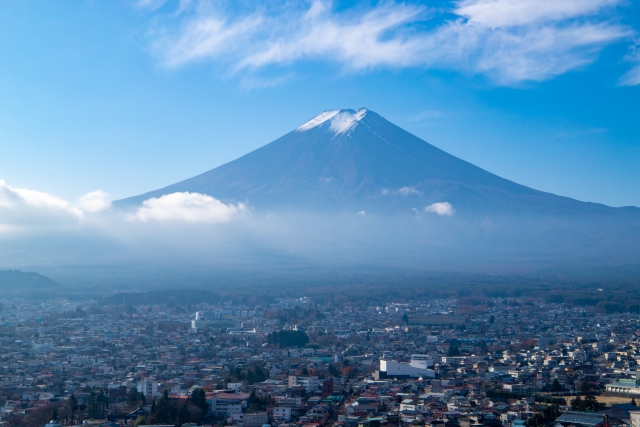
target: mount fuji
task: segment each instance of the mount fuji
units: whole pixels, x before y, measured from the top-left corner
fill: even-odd
[[[209,195],[225,203],[243,203],[255,212],[311,213],[321,218],[363,216],[393,219],[405,233],[388,232],[399,241],[420,239],[453,251],[475,248],[476,252],[496,251],[511,254],[518,251],[528,257],[552,256],[597,259],[603,262],[640,262],[640,209],[635,207],[614,208],[600,204],[584,202],[536,190],[502,178],[445,152],[393,124],[371,110],[362,108],[357,110],[332,110],[323,112],[282,137],[242,157],[197,176],[157,190],[115,202],[115,206],[127,210],[138,208],[146,200],[174,193],[188,192]],[[417,217],[423,218],[421,222],[410,222]]]
[[[583,213],[639,217],[640,209],[632,207],[614,208],[599,204],[583,202],[535,190],[502,178],[447,153],[396,126],[371,110],[362,108],[357,110],[332,110],[323,112],[284,136],[242,157],[197,176],[163,188],[116,202],[117,206],[136,206],[146,200],[177,192],[193,192],[209,195],[225,202],[245,202],[258,209],[309,209],[384,212],[401,212],[438,203],[451,205],[452,209],[441,213],[476,216],[490,214],[574,214]]]

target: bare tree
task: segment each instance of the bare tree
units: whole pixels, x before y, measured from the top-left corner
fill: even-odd
[[[42,427],[51,421],[55,410],[60,411],[62,404],[60,403],[50,404],[45,406],[31,411],[24,417],[22,425],[25,427]]]

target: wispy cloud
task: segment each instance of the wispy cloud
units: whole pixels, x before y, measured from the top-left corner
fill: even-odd
[[[485,75],[497,83],[508,85],[524,81],[542,81],[592,63],[603,47],[634,35],[633,30],[618,23],[612,16],[622,0],[464,0],[452,3],[448,15],[433,9],[408,3],[382,2],[370,7],[359,6],[339,11],[328,1],[316,0],[303,7],[294,2],[275,7],[270,3],[258,10],[228,7],[227,3],[201,0],[188,7],[182,1],[178,7],[182,11],[174,16],[157,32],[153,48],[167,67],[178,67],[197,61],[208,60],[224,64],[235,73],[256,73],[268,67],[284,67],[299,61],[325,61],[340,65],[347,71],[358,71],[382,68],[422,67],[428,69],[438,68]]]
[[[625,60],[633,64],[632,68],[624,75],[622,77],[619,84],[625,86],[631,86],[640,85],[640,43],[633,46],[631,46],[628,55],[625,56]]]
[[[570,138],[584,137],[590,135],[599,134],[608,132],[608,129],[604,128],[588,128],[586,129],[579,129],[566,131],[557,133],[554,137],[559,139]]]
[[[158,221],[178,221],[194,223],[209,223],[226,222],[246,210],[243,204],[234,205],[232,204],[226,204],[210,196],[198,193],[180,192],[161,196],[158,198],[152,198],[144,201],[142,207],[138,208],[135,213],[129,214],[124,218],[130,221],[140,221],[147,222],[151,220]]]
[[[258,15],[244,17],[238,21],[229,23],[215,16],[211,16],[191,22],[183,27],[175,39],[171,38],[164,39],[158,46],[166,50],[162,53],[167,66],[179,66],[186,63],[207,58],[218,59],[226,52],[230,50],[243,49],[242,45],[250,42],[251,37],[263,23],[263,18]]]
[[[604,7],[610,7],[619,4],[620,0],[533,0],[463,0],[458,3],[456,14],[467,18],[471,24],[480,24],[492,28],[512,27],[532,24],[540,22],[559,21],[595,14]]]
[[[412,122],[421,122],[440,118],[444,115],[441,111],[435,110],[426,110],[418,113],[408,119],[407,121]]]
[[[139,9],[156,10],[160,8],[165,4],[167,3],[167,0],[138,0],[134,2],[133,3],[134,6]]]

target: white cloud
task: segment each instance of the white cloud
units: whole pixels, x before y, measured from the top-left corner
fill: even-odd
[[[181,221],[193,223],[207,223],[226,222],[241,213],[247,208],[242,204],[235,205],[231,204],[225,204],[218,200],[210,196],[198,193],[180,192],[166,195],[156,198],[152,198],[143,202],[143,206],[137,209],[135,213],[126,216],[127,221],[141,221],[146,222],[150,220],[163,221]]]
[[[417,190],[413,187],[409,187],[405,186],[401,188],[397,191],[403,196],[406,196],[414,194],[421,194],[420,191]]]
[[[102,190],[96,190],[85,195],[79,198],[79,205],[82,210],[86,212],[97,212],[105,210],[111,208],[111,200],[110,195]]]
[[[366,214],[366,211],[362,210],[363,211],[359,211],[358,214],[358,215],[363,216],[367,215]]]
[[[66,224],[76,223],[83,218],[83,210],[73,207],[65,200],[49,194],[32,190],[12,187],[6,184],[4,180],[0,180],[0,229],[9,230],[19,229],[26,226],[41,225]]]
[[[329,1],[315,0],[306,9],[297,2],[287,3],[283,6],[233,10],[223,2],[198,2],[191,13],[172,14],[178,21],[171,21],[157,32],[154,48],[166,66],[175,67],[202,60],[211,60],[229,65],[236,72],[254,73],[269,67],[287,66],[297,61],[327,61],[340,64],[347,70],[358,71],[381,67],[392,68],[415,67],[447,69],[488,76],[499,84],[512,84],[524,81],[541,81],[587,65],[596,60],[598,52],[607,45],[632,36],[635,32],[615,21],[615,6],[621,4],[621,0],[464,0],[454,3],[449,15],[445,15],[442,11],[405,3],[382,2],[368,8],[358,7],[337,11]]]
[[[356,70],[380,66],[389,66],[393,67],[413,65],[416,61],[411,57],[416,51],[418,40],[411,36],[407,37],[397,34],[391,37],[385,37],[387,34],[407,24],[421,20],[425,16],[426,8],[403,4],[385,3],[359,15],[343,15],[332,13],[328,2],[315,1],[307,12],[297,17],[289,28],[284,28],[286,35],[265,45],[257,52],[250,52],[239,62],[239,67],[258,68],[273,64],[287,64],[300,59],[326,59],[342,63],[348,68]]]
[[[467,18],[470,24],[479,24],[490,28],[511,27],[531,24],[539,22],[558,21],[594,14],[605,7],[614,6],[621,2],[617,0],[492,0],[464,0],[458,3],[455,13],[460,16]]]
[[[166,65],[170,67],[180,66],[186,63],[207,58],[216,59],[227,53],[240,49],[252,40],[260,31],[265,22],[265,17],[255,14],[244,16],[232,21],[216,13],[210,7],[204,7],[199,12],[197,18],[185,22],[177,32],[164,34],[158,39],[154,46],[156,50],[160,51]]]
[[[619,84],[625,86],[631,86],[640,85],[640,45],[635,45],[630,48],[629,54],[625,58],[625,60],[634,64],[632,68],[624,75],[622,77]]]
[[[453,216],[456,211],[450,203],[446,202],[436,202],[424,208],[426,212],[436,213],[437,215],[444,216]]]

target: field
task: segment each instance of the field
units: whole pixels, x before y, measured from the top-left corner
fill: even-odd
[[[609,395],[604,395],[596,396],[597,401],[611,407],[612,404],[622,404],[631,402],[631,397],[621,396],[616,396],[608,394]],[[575,398],[575,396],[567,396],[565,397],[568,406],[571,400]],[[640,403],[640,397],[636,397],[636,401]]]

